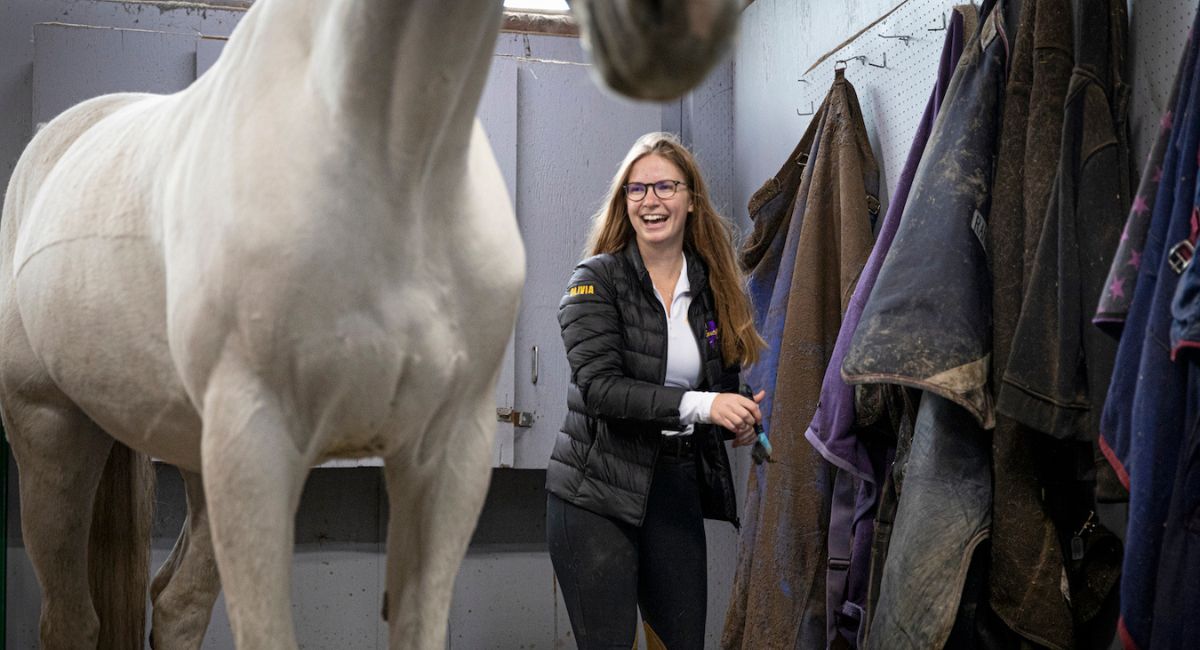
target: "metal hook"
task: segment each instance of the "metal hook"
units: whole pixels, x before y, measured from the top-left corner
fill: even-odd
[[[886,52],[884,52],[882,56],[883,56],[883,64],[878,64],[867,62],[867,65],[878,68],[882,68],[886,69],[887,67]]]
[[[914,37],[907,35],[889,35],[879,34],[880,38],[891,39],[897,39],[901,40],[906,47],[909,45],[909,41],[913,40]]]
[[[810,111],[806,113],[802,113],[797,107],[796,112],[798,116],[807,116],[815,114],[815,108],[813,103],[810,99]]]
[[[927,31],[943,31],[947,29],[946,15],[941,13],[942,27],[928,28]]]
[[[810,83],[810,81],[806,79],[800,78],[797,81],[801,83],[805,83],[806,84]]]
[[[856,56],[853,56],[846,59],[840,59],[835,61],[834,68],[835,71],[839,69],[837,64],[843,64],[841,69],[845,69],[847,63],[852,60],[856,60],[864,64],[867,62],[867,57],[864,55],[860,55]]]

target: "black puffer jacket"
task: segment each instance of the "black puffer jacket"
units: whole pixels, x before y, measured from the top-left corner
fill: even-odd
[[[559,307],[559,321],[572,376],[568,391],[568,413],[553,450],[547,473],[547,490],[580,507],[636,526],[642,523],[653,470],[665,429],[683,430],[678,409],[685,389],[664,386],[667,347],[666,316],[634,241],[617,253],[594,256],[578,264]],[[692,298],[688,319],[702,352],[702,383],[695,389],[722,392],[738,391],[739,367],[722,364],[713,299],[708,287],[706,266],[691,250],[685,251]],[[704,517],[738,523],[731,471],[723,440],[733,437],[731,432],[713,425],[695,424],[693,435],[696,445],[698,474]]]

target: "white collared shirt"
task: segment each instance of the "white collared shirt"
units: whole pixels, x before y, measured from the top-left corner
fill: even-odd
[[[664,385],[687,389],[679,406],[681,423],[687,426],[683,431],[662,430],[664,436],[691,435],[696,423],[708,423],[712,404],[718,393],[690,390],[700,384],[702,364],[699,345],[688,321],[688,312],[692,298],[685,257],[674,291],[670,309],[666,309],[666,303],[656,287],[655,294],[667,315],[667,365]]]

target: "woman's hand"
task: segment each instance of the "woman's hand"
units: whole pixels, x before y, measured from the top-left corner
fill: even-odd
[[[710,412],[710,422],[735,432],[735,438],[733,443],[735,447],[752,444],[757,438],[754,428],[754,424],[760,424],[763,418],[758,404],[765,398],[765,391],[760,391],[752,400],[736,393],[721,393],[714,398]]]

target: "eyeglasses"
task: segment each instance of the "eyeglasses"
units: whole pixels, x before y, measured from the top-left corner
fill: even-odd
[[[624,189],[628,199],[637,202],[642,200],[647,196],[648,189],[652,187],[655,195],[660,199],[668,199],[672,197],[676,194],[678,186],[683,185],[686,189],[686,185],[683,181],[669,180],[659,180],[652,184],[640,183],[635,182],[624,185]]]

